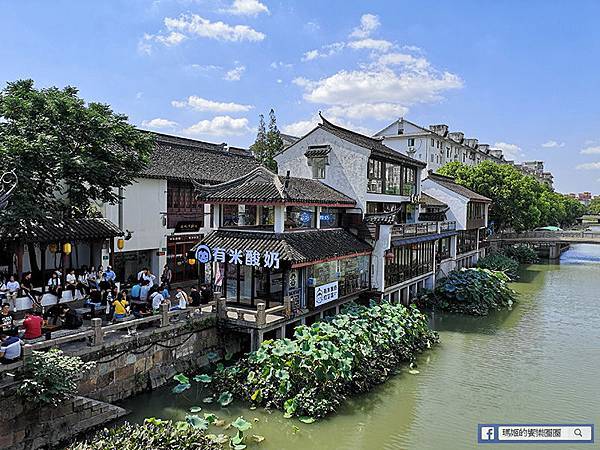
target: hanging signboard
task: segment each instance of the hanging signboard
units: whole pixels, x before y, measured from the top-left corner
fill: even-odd
[[[334,281],[320,286],[315,287],[315,307],[318,307],[322,305],[338,299],[338,281]]]

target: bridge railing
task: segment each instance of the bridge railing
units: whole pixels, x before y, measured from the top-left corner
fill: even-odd
[[[583,239],[600,241],[600,232],[582,231],[558,231],[554,232],[550,231],[529,231],[520,233],[510,232],[504,232],[496,235],[496,239],[545,239],[550,240],[554,239],[558,240],[569,239],[579,240]]]

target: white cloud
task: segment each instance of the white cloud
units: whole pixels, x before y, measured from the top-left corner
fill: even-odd
[[[566,146],[564,142],[560,143],[554,140],[550,140],[542,144],[542,147],[545,148],[558,148]]]
[[[146,33],[143,37],[139,39],[137,48],[139,53],[146,55],[150,55],[152,52],[152,41],[154,38],[154,36]]]
[[[384,66],[403,66],[411,69],[418,70],[426,70],[430,68],[430,64],[425,58],[421,57],[416,57],[412,55],[403,53],[388,53],[379,57],[377,61],[380,64]]]
[[[177,32],[172,31],[167,36],[161,35],[157,35],[153,38],[157,41],[162,43],[167,46],[173,46],[177,45],[182,42],[187,38],[184,34]]]
[[[266,13],[269,14],[269,10],[267,6],[257,0],[234,0],[230,8],[224,9],[220,11],[236,15],[255,16],[262,13]]]
[[[304,97],[308,102],[332,105],[347,105],[387,102],[385,103],[397,103],[406,107],[418,103],[436,101],[441,98],[441,92],[451,89],[461,88],[463,83],[459,76],[446,72],[439,74],[433,71],[423,72],[418,72],[407,70],[398,72],[386,67],[350,71],[342,70],[328,77],[315,81],[308,80],[304,78],[296,78],[293,82],[305,89]]]
[[[355,28],[350,35],[351,38],[365,38],[367,37],[380,26],[380,22],[378,16],[371,14],[364,14],[361,18],[361,22],[359,27]]]
[[[398,104],[381,102],[383,103],[364,103],[345,106],[333,106],[327,110],[327,114],[331,114],[335,116],[340,116],[355,119],[365,119],[372,118],[378,120],[386,120],[400,117],[404,115],[408,112],[408,108]]]
[[[577,165],[576,168],[579,170],[600,170],[600,162],[593,162],[591,163],[585,163]]]
[[[143,96],[143,92],[141,91],[139,92],[137,92],[136,95],[136,99],[138,100],[142,99]]]
[[[185,134],[192,136],[203,135],[220,136],[243,135],[252,131],[248,125],[248,118],[241,118],[235,119],[229,116],[217,116],[209,120],[202,120],[195,124],[183,130]]]
[[[285,63],[281,61],[275,61],[271,63],[270,66],[272,69],[285,68],[292,68],[293,66],[293,64],[289,63]]]
[[[217,65],[210,64],[206,65],[195,64],[191,64],[188,66],[186,66],[190,69],[200,72],[207,72],[215,70],[219,70],[223,68],[222,67]]]
[[[154,118],[154,119],[142,121],[142,126],[150,128],[159,129],[169,128],[173,128],[177,126],[177,122],[162,118]]]
[[[242,65],[240,65],[231,70],[227,71],[223,78],[224,79],[228,81],[239,81],[241,78],[246,69],[246,67]]]
[[[247,112],[254,107],[251,105],[246,105],[230,102],[219,102],[192,95],[185,100],[181,101],[176,100],[171,102],[172,106],[179,108],[183,108],[188,107],[197,111],[221,113],[226,113]]]
[[[600,154],[600,146],[590,146],[585,148],[580,151],[581,154]]]
[[[368,38],[357,40],[358,41],[352,41],[348,43],[348,47],[357,50],[362,49],[366,49],[373,50],[381,52],[387,52],[393,47],[392,43],[386,40]]]
[[[246,25],[230,25],[221,21],[213,22],[196,14],[182,15],[178,18],[165,17],[164,22],[166,27],[170,32],[186,33],[189,35],[223,41],[230,41],[235,42],[246,41],[255,42],[264,40],[266,36],[264,33],[257,31]]]
[[[305,52],[301,60],[304,61],[310,61],[319,58],[325,58],[333,55],[338,53],[345,48],[346,43],[342,42],[337,42],[323,46],[321,49],[316,49]]]
[[[513,160],[522,154],[522,149],[518,145],[504,142],[497,142],[491,147],[502,150],[503,155],[505,159],[509,160]]]

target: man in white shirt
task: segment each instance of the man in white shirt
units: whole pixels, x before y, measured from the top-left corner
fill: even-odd
[[[3,333],[0,333],[0,363],[9,364],[17,361],[20,359],[22,350],[21,348],[22,342],[18,337],[14,336],[10,337]]]
[[[7,294],[7,299],[12,305],[13,310],[16,311],[16,299],[18,295],[20,288],[20,283],[15,280],[15,276],[11,275],[9,280],[6,284]]]
[[[178,301],[178,306],[172,309],[178,309],[183,310],[187,308],[188,303],[188,299],[187,294],[183,291],[181,287],[177,287],[177,292],[175,296]]]
[[[151,293],[150,299],[152,303],[152,308],[156,313],[160,308],[160,306],[165,300],[163,296],[160,292],[157,291],[152,294]]]

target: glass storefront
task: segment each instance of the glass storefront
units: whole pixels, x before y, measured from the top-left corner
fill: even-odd
[[[270,206],[241,205],[226,204],[221,206],[221,227],[226,228],[248,227],[265,228],[271,228],[274,224],[274,207]]]
[[[386,252],[385,259],[385,284],[386,288],[426,273],[433,271],[433,254],[435,241],[427,241],[423,242],[394,247]]]
[[[316,207],[287,206],[286,209],[286,215],[285,228],[289,229],[316,228]]]

